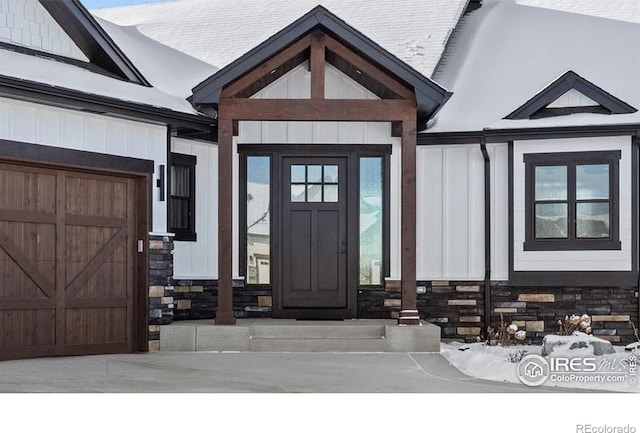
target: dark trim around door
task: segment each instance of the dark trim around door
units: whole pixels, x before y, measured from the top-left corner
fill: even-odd
[[[343,145],[321,144],[291,145],[281,144],[239,144],[239,216],[240,220],[239,243],[239,273],[246,278],[246,241],[247,211],[246,206],[247,156],[267,156],[271,157],[270,178],[271,197],[270,204],[271,222],[270,226],[271,246],[270,274],[271,280],[269,285],[249,285],[256,288],[272,289],[273,303],[273,317],[290,318],[341,319],[358,317],[357,294],[359,287],[359,198],[359,157],[382,157],[383,167],[383,278],[379,287],[384,287],[384,276],[389,276],[390,266],[390,165],[391,145]],[[283,159],[291,157],[313,158],[318,157],[347,157],[348,183],[347,235],[348,239],[347,253],[348,257],[348,305],[346,310],[316,309],[283,309],[281,301],[281,239],[282,233],[280,225],[282,220],[281,173]]]

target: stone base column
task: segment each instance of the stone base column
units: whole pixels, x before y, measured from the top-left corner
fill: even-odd
[[[149,343],[148,347],[149,351],[156,351],[160,349],[160,339],[161,325],[173,323],[174,311],[173,263],[173,235],[149,235],[149,300],[148,337]]]

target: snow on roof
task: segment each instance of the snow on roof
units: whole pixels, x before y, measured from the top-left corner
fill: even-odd
[[[640,23],[640,2],[637,0],[516,0],[519,4],[546,8],[575,13],[636,23]]]
[[[117,25],[103,19],[97,18],[98,22],[120,48],[136,66],[147,80],[155,87],[168,94],[184,99],[192,95],[191,89],[217,71],[215,67],[153,40],[143,35],[134,27],[126,27]]]
[[[602,124],[619,124],[640,122],[640,113],[625,115],[581,114],[545,119],[518,121],[505,121],[501,120],[568,70],[572,70],[597,86],[635,107],[640,109],[640,56],[635,55],[640,48],[640,25],[631,23],[517,4],[510,0],[485,0],[482,7],[465,17],[451,43],[434,77],[453,92],[453,96],[441,110],[429,127],[429,132],[460,131],[478,131],[488,127],[492,128]]]
[[[467,4],[467,0],[403,0],[401,5],[394,1],[384,0],[214,0],[179,0],[181,1],[92,10],[95,15],[124,26],[135,26],[139,32],[166,45],[188,54],[217,67],[222,68],[305,14],[320,3],[333,13],[426,76],[430,76],[439,60],[449,36],[456,25]]]
[[[113,78],[93,72],[81,67],[46,58],[23,54],[8,50],[0,49],[0,75],[35,82],[86,93],[109,97],[121,100],[164,108],[179,112],[191,114],[198,114],[196,110],[185,100],[167,94],[153,87],[148,87]]]

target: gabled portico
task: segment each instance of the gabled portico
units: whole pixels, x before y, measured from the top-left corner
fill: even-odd
[[[319,6],[243,56],[194,88],[193,103],[201,110],[218,116],[218,225],[218,307],[215,324],[235,324],[232,307],[234,262],[240,255],[234,251],[233,225],[238,223],[233,214],[234,178],[234,137],[238,130],[238,122],[311,122],[315,125],[323,125],[327,122],[390,122],[393,137],[399,139],[398,189],[400,193],[398,220],[394,225],[385,217],[387,237],[397,238],[399,245],[398,278],[401,286],[401,305],[399,324],[420,324],[416,303],[416,133],[450,95],[446,91],[386,51],[324,8]],[[353,215],[357,214],[358,156],[367,151],[367,145],[349,146],[321,139],[321,144],[305,145],[288,142],[278,154],[272,144],[263,146],[271,153],[276,152],[270,171],[281,187],[271,189],[274,203],[269,202],[269,215],[277,229],[271,228],[273,257],[271,262],[276,309],[293,317],[307,305],[297,300],[287,310],[287,291],[303,291],[298,298],[323,291],[339,290],[344,272],[344,310],[349,317],[359,314],[352,300],[358,287],[358,221]],[[304,62],[308,62],[310,75],[308,92],[293,98],[252,97]],[[325,77],[327,64],[374,95],[367,99],[337,98],[329,92]],[[300,267],[289,257],[307,257],[312,264],[299,278],[286,274]],[[289,251],[282,246],[303,238],[308,240],[303,247]],[[323,189],[322,195],[310,197],[310,192],[294,196],[293,191],[301,188],[309,191]],[[310,309],[321,311],[335,305],[318,303]],[[312,180],[312,170],[324,173],[321,181]],[[382,265],[384,276],[390,277],[389,265]],[[293,178],[296,170],[304,173],[302,180]],[[338,280],[325,279],[334,270]],[[325,174],[334,170],[336,174],[333,181]],[[284,196],[289,187],[291,183],[291,197]],[[337,196],[328,195],[335,187]],[[294,233],[292,227],[301,227]]]

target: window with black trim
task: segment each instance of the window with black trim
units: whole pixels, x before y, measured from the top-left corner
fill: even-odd
[[[524,155],[525,171],[525,251],[574,250],[621,250],[619,238],[619,161],[621,157],[621,151],[595,151],[589,152],[540,153]]]
[[[175,240],[180,241],[197,241],[197,236],[195,226],[195,176],[196,156],[175,153],[171,153],[171,161],[169,201],[169,230],[175,234]]]

